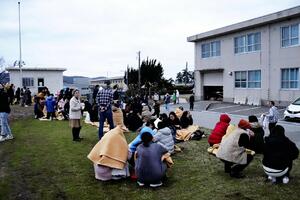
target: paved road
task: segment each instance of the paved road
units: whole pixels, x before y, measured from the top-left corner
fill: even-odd
[[[191,111],[192,115],[193,115],[194,123],[207,128],[213,129],[216,123],[219,119],[220,113],[219,111],[222,109],[215,110],[211,110],[213,108],[210,108],[210,110],[204,110],[208,107],[207,106],[212,102],[206,101],[202,101],[200,102],[196,102],[195,104],[194,111]],[[299,149],[300,147],[300,123],[282,121],[282,120],[278,122],[281,125],[285,128],[286,132],[286,136],[288,136],[291,140],[295,142]],[[227,112],[230,116],[232,120],[231,123],[236,124],[238,124],[239,120],[243,118],[243,119],[247,119],[248,117],[247,110],[244,110],[246,114],[242,115],[237,114],[240,112],[234,112],[237,108],[241,111],[240,107],[234,107],[230,108],[226,108],[231,111]],[[179,104],[171,105],[171,109],[169,110],[174,110],[176,107],[183,106],[185,110],[189,110],[189,104],[185,103],[183,104]],[[253,114],[261,114],[261,110],[260,109],[255,113],[250,113]],[[161,107],[161,112],[166,112],[164,108],[165,107]],[[243,110],[244,109],[248,108],[248,106],[243,106]],[[267,136],[269,133],[267,129],[266,132],[265,130]],[[263,107],[262,110],[264,111],[266,108]],[[218,105],[220,109],[220,107],[222,105]],[[253,112],[256,109],[252,109]]]

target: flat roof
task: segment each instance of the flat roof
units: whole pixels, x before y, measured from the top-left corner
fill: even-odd
[[[35,67],[22,67],[22,71],[65,71],[68,69],[64,68],[51,68]],[[18,71],[20,70],[19,67],[7,67],[9,68],[4,68],[8,71]]]
[[[234,24],[202,33],[188,37],[187,40],[189,42],[197,42],[202,40],[225,35],[232,33],[249,29],[254,27],[261,26],[278,22],[300,16],[300,6],[295,7],[277,12],[259,17]]]

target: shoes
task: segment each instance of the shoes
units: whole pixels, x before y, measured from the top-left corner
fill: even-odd
[[[6,140],[6,137],[1,135],[0,138],[0,142],[2,142]]]
[[[287,184],[289,181],[289,177],[285,176],[282,180],[283,184]]]
[[[73,140],[73,141],[78,142],[82,141],[81,140],[80,138],[76,138],[74,139]]]
[[[141,187],[143,187],[145,184],[138,181],[137,180],[137,184]]]
[[[151,185],[149,186],[154,188],[162,186],[162,182],[160,182],[156,184],[149,184]]]
[[[15,138],[11,135],[7,136],[5,139],[7,140],[11,140]]]

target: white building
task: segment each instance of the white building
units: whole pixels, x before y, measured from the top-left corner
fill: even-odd
[[[21,87],[26,87],[30,89],[33,94],[39,93],[38,92],[38,88],[41,87],[46,87],[49,89],[50,93],[55,93],[59,91],[63,88],[63,72],[67,70],[64,68],[43,68],[23,67],[22,70],[22,85],[21,82],[21,77],[19,68],[15,67],[10,67],[5,69],[9,72],[10,79],[10,83],[14,84],[16,88]]]
[[[118,85],[119,87],[119,88],[127,90],[125,89],[127,89],[127,85],[126,85],[124,80],[124,76],[118,76],[114,77],[107,77],[95,78],[91,79],[91,85],[94,86],[96,85],[103,86],[105,85],[105,81],[110,80],[112,88],[114,85]]]
[[[236,102],[252,104],[264,104],[269,100],[273,100],[282,105],[285,105],[296,98],[300,97],[299,71],[300,65],[300,6],[256,18],[214,30],[198,34],[187,38],[188,42],[194,42],[195,62],[195,94],[197,99],[204,99],[208,98],[209,94],[216,93],[223,94],[223,101],[230,102]]]

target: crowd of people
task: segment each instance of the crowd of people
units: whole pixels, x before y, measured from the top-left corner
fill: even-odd
[[[265,136],[265,132],[264,129],[256,116],[249,116],[247,120],[241,119],[237,126],[230,124],[231,118],[226,114],[220,115],[220,121],[216,123],[215,127],[212,131],[208,139],[208,142],[211,147],[207,150],[212,153],[224,163],[224,172],[235,178],[243,178],[244,174],[242,172],[250,163],[252,161],[255,154],[262,154],[263,158],[262,162],[263,168],[268,180],[272,181],[274,183],[283,183],[285,184],[289,182],[290,172],[292,168],[293,162],[299,156],[299,151],[295,144],[286,137],[284,128],[280,125],[276,125],[279,117],[277,109],[274,102],[270,100],[269,104],[270,108],[269,112],[262,116],[269,122],[269,136]]]
[[[193,118],[190,112],[179,107],[174,111],[170,111],[169,105],[172,100],[174,104],[179,102],[174,96],[179,97],[178,91],[171,96],[167,93],[161,101],[156,92],[153,97],[143,96],[137,96],[124,99],[119,92],[118,86],[110,87],[110,82],[106,80],[106,86],[99,88],[98,84],[93,91],[92,102],[86,101],[81,101],[79,90],[66,88],[54,95],[46,88],[33,97],[35,118],[42,120],[51,120],[56,119],[69,120],[73,141],[81,142],[80,132],[82,125],[81,119],[84,110],[88,113],[90,121],[99,123],[98,130],[99,141],[87,157],[94,163],[95,177],[100,180],[107,180],[124,178],[130,176],[141,186],[148,185],[155,187],[161,186],[166,174],[167,168],[173,164],[171,156],[178,150],[177,143],[193,139],[201,139],[203,135],[198,126],[193,125]],[[277,124],[279,118],[275,103],[271,100],[269,112],[263,115],[261,119],[268,122],[269,135],[265,136],[265,129],[262,125],[263,122],[255,116],[249,116],[247,120],[241,119],[237,125],[231,124],[231,119],[229,115],[223,113],[208,138],[209,147],[208,151],[212,153],[224,163],[224,171],[234,178],[241,178],[245,176],[241,173],[251,162],[256,154],[263,154],[262,165],[268,179],[274,183],[288,183],[294,159],[298,158],[299,151],[295,144],[286,137],[284,128]],[[0,142],[14,138],[11,132],[8,122],[8,116],[10,112],[10,104],[31,105],[31,93],[29,89],[17,89],[14,93],[14,85],[10,85],[0,85],[0,122],[1,129]],[[137,132],[137,136],[128,145],[124,135],[124,131]],[[192,94],[189,99],[190,105],[190,110],[193,110],[195,98]],[[167,113],[161,113],[160,107],[164,103]],[[107,125],[109,131],[105,135],[104,126]],[[115,116],[120,117],[120,121],[116,123]]]

